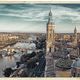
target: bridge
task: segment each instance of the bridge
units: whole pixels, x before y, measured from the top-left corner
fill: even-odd
[[[29,43],[33,41],[29,40],[18,40],[18,42],[25,43]]]
[[[3,50],[6,50],[8,52],[12,53],[13,52],[17,50],[25,52],[29,51],[33,51],[37,52],[42,51],[41,49],[37,49],[33,48],[35,49],[31,48],[24,48],[12,47],[8,47]]]

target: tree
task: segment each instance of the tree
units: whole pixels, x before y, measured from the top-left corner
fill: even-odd
[[[10,68],[6,68],[4,71],[4,75],[5,77],[9,77],[11,74],[12,73],[15,71]]]

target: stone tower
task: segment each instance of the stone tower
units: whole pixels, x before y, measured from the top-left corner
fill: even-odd
[[[54,62],[53,54],[54,52],[54,25],[52,21],[52,12],[50,10],[49,15],[47,26],[47,30],[46,43],[46,54],[45,59],[46,57],[46,63],[44,76],[47,77],[54,77],[55,75]]]
[[[77,30],[75,26],[74,33],[74,38],[73,45],[76,46],[77,46]]]
[[[46,50],[47,54],[49,52],[54,52],[54,44],[53,46],[54,42],[54,24],[52,18],[52,13],[50,9],[49,16],[48,15],[49,19],[48,17],[47,29],[46,42]]]

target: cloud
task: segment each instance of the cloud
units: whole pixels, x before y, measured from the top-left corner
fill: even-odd
[[[48,19],[48,14],[50,10],[50,8],[51,8],[53,15],[53,20],[56,24],[58,27],[56,29],[57,31],[61,30],[60,27],[63,26],[64,26],[63,29],[64,31],[67,27],[65,26],[69,25],[68,26],[70,25],[71,26],[70,29],[71,31],[71,27],[74,28],[72,27],[74,23],[75,25],[80,24],[80,9],[79,7],[73,8],[71,8],[67,6],[66,7],[62,5],[49,5],[51,4],[44,5],[36,4],[38,5],[34,4],[24,4],[26,5],[22,4],[24,5],[18,4],[20,5],[14,4],[8,4],[10,5],[4,4],[6,5],[0,5],[0,17],[2,17],[0,20],[1,22],[1,20],[4,16],[4,21],[8,19],[9,21],[13,21],[13,17],[16,21],[16,25],[17,23],[21,24],[21,23],[24,24],[23,22],[25,22],[26,26],[30,25],[28,24],[33,24],[29,26],[31,26],[31,28],[28,29],[32,31],[34,31],[38,30],[38,27],[41,31],[45,31],[46,23],[47,23]],[[13,26],[14,25],[15,26],[13,23],[13,22],[11,22]],[[33,27],[34,25],[34,29],[32,29],[32,25]],[[21,27],[23,27],[23,26],[18,25]],[[23,29],[24,32],[24,29],[22,28],[20,29]],[[10,26],[9,28],[11,29]],[[45,27],[43,27],[44,25]],[[17,27],[16,29],[18,29]],[[20,23],[19,22],[20,20]]]

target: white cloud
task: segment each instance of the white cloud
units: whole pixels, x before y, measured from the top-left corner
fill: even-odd
[[[48,20],[47,17],[48,19],[48,14],[50,10],[50,6],[51,7],[53,15],[53,20],[56,24],[57,25],[58,25],[56,29],[56,31],[65,31],[65,30],[67,31],[72,30],[73,27],[71,26],[75,26],[72,24],[79,25],[80,23],[80,11],[79,13],[80,8],[75,8],[77,9],[62,6],[58,5],[37,5],[33,4],[35,5],[31,5],[27,4],[30,6],[21,6],[15,5],[11,7],[11,6],[8,8],[4,7],[6,6],[1,6],[0,4],[0,16],[4,16],[4,17],[6,16],[11,17],[13,18],[22,20],[22,22],[23,25],[20,25],[21,23],[21,21],[19,25],[20,28],[21,26],[21,28],[24,32],[26,30],[22,27],[27,27],[28,29],[28,32],[29,31],[39,31],[37,30],[41,31],[45,31],[46,25],[43,24],[46,24]],[[67,25],[69,26],[70,24],[70,28],[68,29],[67,30]],[[26,22],[25,26],[23,23],[23,22]],[[62,27],[60,26],[64,26],[61,28],[64,30],[59,29]],[[16,21],[17,24],[19,21],[17,20]],[[9,30],[11,29],[9,25]],[[14,26],[16,25],[12,24],[11,27],[12,25]],[[28,27],[28,26],[32,26],[30,27],[29,28]],[[18,30],[19,28],[15,28]],[[5,26],[7,25],[2,24]],[[32,23],[35,22],[35,24]],[[12,21],[11,23],[13,23]]]

